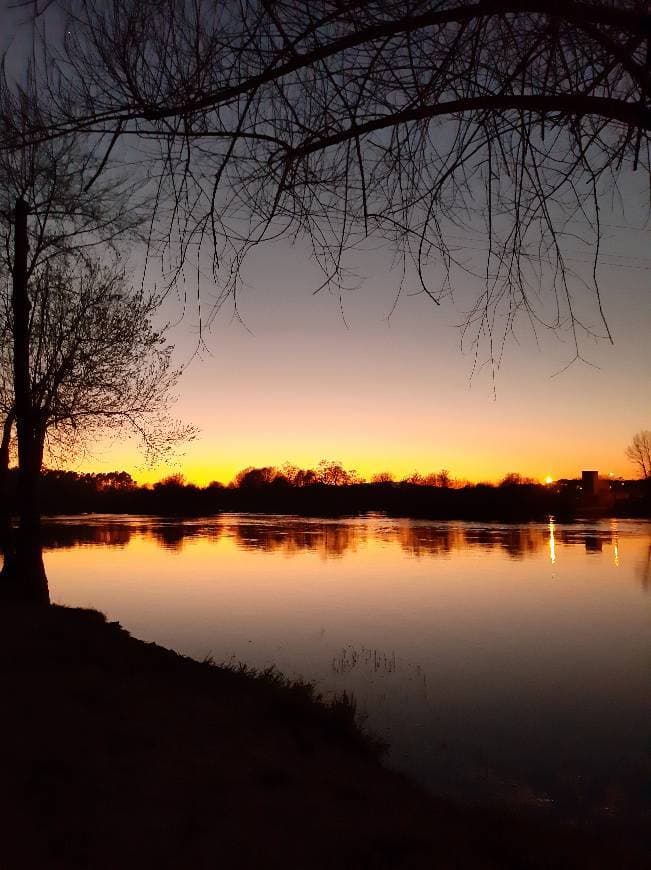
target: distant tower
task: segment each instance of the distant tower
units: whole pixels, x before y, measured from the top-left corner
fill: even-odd
[[[597,496],[598,492],[598,471],[592,470],[582,470],[582,489],[585,496]]]

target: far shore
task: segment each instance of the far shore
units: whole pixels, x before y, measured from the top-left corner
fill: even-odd
[[[252,469],[234,486],[213,483],[202,488],[186,482],[179,475],[149,486],[139,486],[124,472],[105,474],[80,474],[70,471],[43,471],[40,489],[40,504],[43,515],[124,514],[190,517],[229,513],[252,513],[323,517],[357,516],[368,513],[381,513],[391,517],[452,521],[457,520],[515,522],[548,521],[551,516],[560,523],[581,518],[651,518],[651,480],[629,480],[590,478],[592,493],[581,479],[555,481],[549,484],[536,483],[512,474],[498,485],[483,483],[461,485],[439,475],[396,482],[388,480],[365,483],[344,478],[336,482],[313,481],[300,484],[274,469]],[[15,503],[11,491],[17,484],[12,471],[9,503]]]
[[[325,705],[306,684],[288,682],[279,675],[199,663],[158,646],[139,641],[94,610],[4,605],[0,613],[0,668],[3,696],[0,803],[3,821],[3,866],[14,868],[194,868],[351,868],[586,868],[648,868],[645,834],[617,823],[581,828],[542,818],[456,804],[436,798],[381,764],[381,746],[359,726],[351,698]]]

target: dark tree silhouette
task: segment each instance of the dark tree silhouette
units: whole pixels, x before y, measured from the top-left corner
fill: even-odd
[[[172,347],[165,342],[164,335],[151,324],[162,298],[129,288],[124,273],[86,257],[79,261],[52,260],[32,272],[28,293],[30,315],[28,336],[29,352],[28,378],[32,412],[38,420],[37,437],[38,465],[39,471],[46,446],[51,458],[68,459],[101,433],[127,429],[141,439],[144,452],[151,461],[157,459],[193,433],[170,418],[170,400],[179,372],[170,368]],[[15,417],[11,343],[7,341],[0,350],[0,410],[4,415],[3,459],[6,463],[12,421]],[[0,330],[11,336],[12,328],[11,292],[8,283],[0,292]]]
[[[148,153],[147,171],[156,189],[158,218],[167,217],[167,241],[174,243],[182,261],[193,246],[210,243],[224,299],[237,293],[240,264],[251,247],[284,234],[307,236],[324,271],[324,284],[340,291],[355,280],[347,270],[347,251],[372,234],[393,244],[403,271],[397,289],[418,287],[437,303],[460,282],[477,281],[465,327],[477,342],[487,338],[492,358],[520,313],[533,323],[571,331],[578,355],[581,336],[591,330],[577,303],[578,283],[569,282],[577,244],[588,264],[585,271],[601,314],[597,278],[602,202],[624,174],[640,169],[641,185],[649,170],[651,15],[643,0],[529,0],[515,4],[502,0],[254,0],[190,3],[180,0],[52,0],[45,15],[34,14],[37,32],[49,15],[62,35],[57,41],[50,26],[34,61],[35,76],[46,99],[26,136],[30,142],[81,132],[94,137],[99,170],[130,142]],[[1,149],[21,148],[24,137],[9,126],[0,136]],[[19,107],[22,91],[5,80],[6,105]]]
[[[151,319],[159,307],[161,298],[130,290],[122,273],[85,258],[76,262],[69,257],[50,260],[32,271],[26,294],[28,307],[26,393],[31,424],[28,449],[18,453],[21,476],[19,490],[20,535],[26,544],[38,538],[40,521],[38,489],[45,448],[51,458],[69,459],[100,433],[126,429],[140,438],[149,459],[157,459],[194,433],[174,421],[169,414],[170,395],[179,374],[170,368],[171,347],[165,343],[162,334],[154,329]],[[15,321],[12,308],[13,292],[8,281],[0,293],[0,332],[14,340],[4,342],[0,348],[0,409],[4,419],[0,469],[2,480],[7,481],[13,422],[19,419],[15,376]],[[4,581],[25,578],[36,564],[31,549],[28,563],[12,557],[13,548],[8,525],[10,508],[5,484],[2,542],[5,553]]]
[[[371,478],[371,483],[379,485],[390,485],[394,484],[395,480],[394,475],[390,472],[384,471],[373,474]]]
[[[7,396],[7,373],[11,367],[11,389],[15,399],[5,407],[5,414],[14,416],[21,482],[19,488],[19,510],[25,524],[37,522],[36,487],[41,460],[41,421],[34,400],[30,378],[30,332],[34,326],[34,310],[30,296],[35,275],[41,280],[50,263],[74,256],[79,262],[96,245],[114,247],[118,240],[133,234],[141,222],[141,214],[132,204],[133,181],[111,171],[107,164],[100,166],[92,153],[92,143],[82,134],[39,142],[28,142],[29,131],[41,122],[36,81],[29,74],[24,87],[16,99],[0,88],[0,113],[5,134],[16,147],[0,148],[0,280],[11,280],[11,293],[3,295],[3,353],[5,364],[1,386]],[[96,175],[100,167],[104,173],[101,179]]]
[[[100,264],[92,250],[117,251],[117,242],[135,236],[143,215],[131,202],[135,182],[95,159],[84,135],[30,143],[24,138],[39,118],[35,81],[30,77],[19,101],[8,110],[7,93],[0,93],[0,108],[12,135],[23,143],[18,147],[0,150],[0,282],[0,405],[3,427],[0,449],[0,486],[3,491],[2,546],[11,549],[5,476],[14,429],[19,471],[16,506],[20,519],[19,544],[39,539],[38,486],[45,444],[70,450],[99,428],[110,428],[127,423],[146,439],[149,450],[163,447],[182,431],[165,422],[164,398],[177,377],[169,370],[169,352],[150,323],[161,299],[128,290],[121,273]],[[21,562],[18,546],[15,555],[5,558],[5,572],[26,577],[36,561],[29,552]],[[156,413],[159,421],[150,426]]]
[[[500,487],[509,487],[527,485],[531,485],[536,482],[532,479],[524,476],[517,472],[508,472],[502,479],[499,484]]]
[[[361,478],[354,469],[346,470],[340,461],[322,459],[319,463],[317,471],[318,482],[328,486],[349,486],[355,483],[361,482]]]
[[[274,484],[287,484],[288,482],[286,477],[274,467],[262,467],[260,468],[248,467],[238,473],[232,483],[236,487],[246,489],[257,489]]]

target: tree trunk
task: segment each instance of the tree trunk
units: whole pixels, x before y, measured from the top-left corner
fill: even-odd
[[[11,514],[9,502],[9,449],[14,417],[12,410],[7,416],[3,425],[2,438],[0,445],[0,554],[5,562],[11,550]]]
[[[15,207],[14,232],[14,263],[12,293],[14,401],[19,466],[17,500],[19,523],[15,546],[6,549],[2,574],[4,595],[30,603],[49,603],[40,539],[40,515],[38,494],[43,452],[43,440],[39,415],[33,404],[30,373],[30,354],[28,276],[27,202],[18,197]]]
[[[27,229],[27,203],[20,197],[15,207],[13,286],[12,290],[14,390],[19,472],[18,477],[18,510],[21,527],[38,526],[40,517],[38,506],[38,482],[42,454],[38,444],[38,426],[32,400],[30,372],[29,321],[30,306],[27,283],[28,242]]]

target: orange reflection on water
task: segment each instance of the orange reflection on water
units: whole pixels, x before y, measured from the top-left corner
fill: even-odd
[[[141,517],[109,517],[68,520],[47,524],[44,531],[45,558],[54,600],[96,607],[123,619],[115,599],[128,600],[127,611],[138,616],[133,625],[139,630],[158,615],[170,628],[169,644],[179,643],[175,622],[213,619],[215,614],[240,612],[251,616],[251,627],[242,631],[255,633],[270,613],[283,614],[280,622],[297,630],[301,616],[331,609],[367,619],[368,595],[386,617],[409,590],[410,601],[401,611],[416,619],[422,607],[415,599],[430,600],[435,593],[451,621],[467,622],[469,612],[503,614],[536,600],[553,576],[563,579],[564,595],[582,598],[586,582],[594,589],[606,580],[606,566],[619,567],[622,548],[626,550],[631,573],[646,590],[649,580],[649,528],[632,536],[616,524],[562,525],[557,524],[497,525],[396,520],[379,516],[340,520],[225,515],[217,517],[178,521]],[[612,561],[601,558],[612,545]],[[475,596],[475,607],[468,611],[468,599]]]
[[[614,565],[619,566],[620,552],[619,528],[617,522],[587,527],[580,525],[558,526],[552,518],[548,524],[505,525],[395,520],[378,516],[361,517],[351,520],[336,520],[281,517],[224,515],[217,517],[181,521],[142,517],[97,517],[84,520],[68,519],[47,524],[44,531],[45,550],[101,545],[111,548],[124,548],[136,541],[147,540],[170,552],[179,552],[187,545],[201,540],[216,544],[222,539],[231,540],[238,550],[277,553],[290,558],[306,552],[317,553],[323,560],[338,559],[361,550],[384,550],[388,547],[397,547],[407,555],[416,559],[448,555],[462,551],[501,552],[516,560],[536,555],[546,548],[552,565],[557,563],[561,547],[566,554],[568,547],[579,544],[589,553],[601,553],[604,546],[612,546]]]

